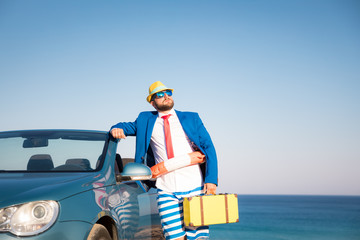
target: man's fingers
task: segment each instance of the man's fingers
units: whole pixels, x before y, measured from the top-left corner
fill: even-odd
[[[198,158],[200,161],[200,163],[203,163],[205,160],[205,155],[201,154],[202,155],[198,156]]]
[[[203,163],[205,160],[205,155],[201,154],[203,153],[197,152],[193,152],[189,154],[192,166],[194,164]]]
[[[217,186],[215,184],[207,183],[204,185],[204,193],[207,194],[216,194],[216,190]]]
[[[111,133],[114,138],[121,139],[125,139],[126,137],[124,133],[123,129],[115,128],[111,130]]]
[[[191,160],[191,164],[195,164],[202,163],[205,161],[205,155],[203,154],[199,151],[194,151],[196,152],[189,153]]]
[[[212,189],[208,189],[207,194],[214,194],[215,195],[216,194],[216,190]]]

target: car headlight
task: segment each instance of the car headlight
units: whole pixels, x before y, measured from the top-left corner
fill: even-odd
[[[38,201],[22,204],[0,209],[0,232],[10,232],[15,235],[20,236],[26,236],[35,235],[43,232],[53,225],[57,218],[59,211],[59,204],[55,201]]]

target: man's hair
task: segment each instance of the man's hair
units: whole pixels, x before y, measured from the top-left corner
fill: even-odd
[[[154,101],[156,97],[156,94],[153,94],[151,98],[150,102]]]

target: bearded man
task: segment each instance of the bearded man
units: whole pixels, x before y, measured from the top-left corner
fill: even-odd
[[[210,136],[198,114],[194,112],[185,112],[174,110],[173,89],[167,87],[159,81],[150,85],[147,101],[154,107],[156,111],[141,112],[138,117],[134,122],[121,122],[113,126],[110,130],[111,135],[115,138],[123,139],[127,136],[136,136],[136,145],[135,162],[147,164],[151,169],[154,179],[156,179],[156,187],[158,191],[158,196],[157,201],[164,235],[166,239],[209,239],[209,226],[193,227],[184,226],[182,208],[183,198],[203,194],[216,194],[216,190],[218,182],[218,172],[216,152]]]

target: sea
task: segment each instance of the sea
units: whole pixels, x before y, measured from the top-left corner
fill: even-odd
[[[336,196],[282,195],[238,195],[239,219],[238,223],[220,224],[210,225],[210,240],[277,240],[360,240],[360,196]]]

